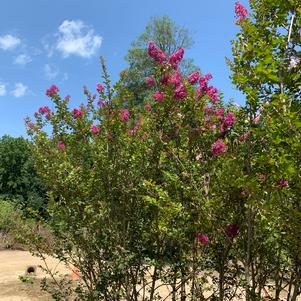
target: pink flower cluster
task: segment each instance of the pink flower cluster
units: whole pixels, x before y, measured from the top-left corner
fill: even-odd
[[[168,61],[174,69],[177,69],[177,67],[179,63],[183,58],[184,54],[184,49],[182,48],[177,49],[174,53],[173,53],[169,56]]]
[[[156,61],[157,63],[162,64],[166,63],[166,54],[152,41],[150,41],[148,47],[148,55]],[[178,65],[183,58],[184,54],[184,50],[183,48],[179,48],[168,57],[167,62],[176,70],[178,66]]]
[[[146,78],[146,81],[147,85],[152,86],[155,84],[155,80],[150,76]]]
[[[102,93],[103,89],[104,88],[102,84],[98,83],[96,84],[97,90],[99,93]]]
[[[104,103],[103,99],[99,99],[97,103],[98,106],[101,107],[105,104]]]
[[[198,98],[203,95],[207,95],[211,99],[212,103],[216,103],[219,99],[218,90],[213,86],[208,86],[208,81],[213,78],[211,74],[207,74],[199,78],[199,80],[200,86],[197,88],[196,93],[197,98]]]
[[[209,241],[209,238],[206,234],[200,233],[199,233],[197,238],[198,238],[199,243],[203,244],[207,244],[211,241]]]
[[[84,112],[77,108],[76,107],[73,111],[73,114],[74,118],[80,118],[84,113]]]
[[[61,150],[65,150],[65,145],[63,141],[59,140],[57,146],[58,149]]]
[[[196,71],[194,72],[188,76],[188,82],[191,84],[195,84],[199,81],[199,77],[200,77],[199,71]]]
[[[50,97],[57,94],[59,90],[57,86],[53,85],[48,89],[46,91],[46,95]]]
[[[157,91],[154,93],[153,92],[153,97],[155,101],[162,102],[164,100],[165,96],[165,94],[163,92]]]
[[[288,180],[284,179],[281,179],[279,182],[279,186],[281,189],[286,188],[289,186]]]
[[[41,115],[45,115],[48,120],[50,119],[52,115],[51,110],[48,106],[43,106],[39,108],[38,111]],[[36,115],[35,113],[35,117],[37,117]]]
[[[259,180],[261,184],[262,183],[265,182],[265,181],[267,177],[267,175],[263,173],[262,172],[259,176]]]
[[[154,42],[150,42],[148,46],[148,55],[156,61],[157,63],[162,64],[166,60],[166,56],[164,52],[159,48],[157,46]]]
[[[210,73],[208,74],[207,74],[199,78],[200,88],[201,92],[202,92],[206,93],[208,89],[208,81],[212,79],[213,77]]]
[[[241,3],[237,2],[235,4],[235,13],[237,18],[239,22],[243,22],[246,18],[249,13],[246,7],[244,7]]]
[[[169,83],[175,86],[176,87],[180,85],[181,83],[182,85],[182,76],[180,72],[179,71],[179,70],[173,74],[171,78],[170,78],[168,83]]]
[[[225,227],[225,234],[229,237],[233,239],[234,238],[238,235],[239,231],[239,226],[236,224],[230,224]]]
[[[212,86],[211,86],[207,89],[206,93],[208,97],[209,95],[209,97],[213,103],[216,103],[218,101],[219,97],[217,88],[216,88]]]
[[[133,128],[129,129],[128,133],[130,137],[131,136],[135,135],[138,130],[139,130],[140,126],[140,122],[137,122]]]
[[[181,84],[177,86],[174,92],[174,96],[173,94],[174,99],[183,99],[187,97],[187,91],[184,85],[181,82]]]
[[[33,130],[39,129],[39,126],[35,125],[32,121],[28,120],[26,120],[26,125],[28,129]]]
[[[43,106],[39,108],[38,111],[39,113],[43,115],[47,113],[50,113],[51,111],[49,107],[47,106]]]
[[[91,133],[95,135],[98,135],[100,131],[100,130],[97,126],[93,125],[91,125],[90,128]]]
[[[211,106],[213,107],[205,107],[204,110],[205,116],[205,120],[207,123],[207,128],[212,128],[210,129],[214,130],[218,129],[220,132],[222,134],[235,123],[235,116],[233,112],[228,112],[224,118],[225,111],[224,108],[215,108],[215,106]]]
[[[130,118],[130,113],[128,109],[124,108],[122,109],[120,109],[120,119],[123,121],[127,122]]]
[[[239,137],[239,139],[241,142],[245,142],[249,137],[251,134],[251,133],[252,132],[248,131],[246,132]]]
[[[165,74],[164,72],[162,76],[161,83],[163,85],[168,85],[170,80],[170,78],[169,74],[165,72]]]
[[[147,102],[144,106],[145,110],[147,111],[151,111],[151,105],[148,103]]]
[[[211,149],[212,154],[215,158],[218,155],[227,151],[227,147],[222,139],[218,139],[217,141],[212,144]]]
[[[232,112],[228,112],[228,113],[225,118],[224,120],[224,124],[223,124],[225,128],[231,127],[234,124],[235,120],[234,113]]]

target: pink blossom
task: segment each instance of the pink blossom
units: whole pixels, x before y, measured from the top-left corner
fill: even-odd
[[[147,85],[152,86],[155,84],[155,80],[151,77],[150,76],[146,78],[146,81]]]
[[[196,84],[198,82],[199,78],[199,71],[196,71],[194,72],[188,76],[188,82],[191,84]]]
[[[169,74],[165,72],[165,74],[164,72],[162,76],[161,83],[164,85],[168,85],[170,76],[169,75]]]
[[[147,102],[144,106],[145,110],[147,111],[151,111],[151,105],[148,103]]]
[[[26,124],[27,128],[33,130],[35,129],[35,124],[31,121],[27,121]]]
[[[213,77],[211,73],[209,73],[204,76],[207,81],[211,80]]]
[[[259,114],[257,114],[254,119],[255,124],[258,124],[261,118],[261,115]]]
[[[210,98],[213,103],[216,103],[217,102],[219,98],[218,94],[218,90],[215,87],[211,86],[207,89],[206,93]]]
[[[84,112],[77,108],[76,107],[73,111],[73,114],[75,118],[77,118],[81,117],[84,113]]]
[[[36,118],[39,116],[38,112],[35,112],[34,115],[35,119]]]
[[[182,48],[177,49],[174,53],[173,53],[169,56],[168,61],[174,68],[176,68],[178,64],[183,58],[184,54],[184,49]]]
[[[239,138],[240,141],[243,142],[247,140],[251,133],[250,131],[245,132],[247,133],[242,134]]]
[[[59,140],[57,146],[57,148],[61,150],[65,150],[65,145],[63,141]]]
[[[202,93],[202,91],[200,87],[198,87],[197,89],[196,87],[194,99],[197,100],[201,97]]]
[[[98,106],[102,107],[104,104],[104,103],[103,99],[99,99],[97,103]]]
[[[266,174],[262,173],[259,175],[259,179],[260,183],[262,183],[266,180],[267,176]]]
[[[102,84],[98,83],[96,84],[97,90],[99,93],[102,93],[104,88]]]
[[[212,76],[209,72],[209,74],[207,74],[199,78],[200,88],[200,92],[206,93],[208,89],[208,82],[211,78],[212,80]]]
[[[141,141],[143,141],[147,139],[147,134],[144,133],[139,139]]]
[[[49,107],[47,106],[43,106],[39,108],[38,111],[39,113],[43,115],[47,113],[50,113],[51,111]]]
[[[219,108],[218,110],[217,108],[214,112],[214,115],[220,118],[223,118],[224,114],[224,108]]]
[[[237,1],[235,4],[235,13],[237,18],[239,22],[243,22],[246,18],[249,12],[248,12],[247,8],[242,5],[242,4]]]
[[[281,179],[279,182],[279,186],[281,189],[286,188],[289,186],[288,180],[284,179]]]
[[[50,97],[52,97],[52,96],[57,94],[59,90],[57,87],[58,86],[53,85],[48,89],[46,91],[46,95]]]
[[[45,116],[47,120],[50,120],[53,115],[52,112],[48,112]]]
[[[120,118],[121,120],[126,122],[127,121],[130,119],[130,113],[128,109],[124,108],[122,109],[120,109]]]
[[[182,85],[182,76],[180,72],[178,71],[176,72],[172,75],[172,76],[169,81],[169,83],[174,85],[176,87],[180,85],[181,83]]]
[[[210,241],[209,242],[209,238],[206,234],[200,233],[199,233],[197,237],[199,242],[199,243],[204,244],[204,245],[209,243]]]
[[[214,157],[215,156],[216,156],[222,153],[226,152],[227,148],[227,147],[222,139],[218,139],[217,141],[213,143],[211,147],[211,151]]]
[[[204,110],[205,113],[208,114],[212,113],[212,108],[210,107],[205,107]]]
[[[148,46],[148,55],[152,58],[158,63],[161,64],[165,61],[166,57],[165,53],[160,49],[157,46],[154,42],[150,42]]]
[[[226,128],[230,127],[234,124],[235,120],[234,114],[232,112],[228,112],[228,113],[225,118],[224,123],[224,127]]]
[[[162,101],[164,100],[165,96],[165,94],[163,92],[157,91],[154,93],[153,92],[153,97],[155,101],[163,102]]]
[[[68,95],[66,97],[65,95],[65,100],[68,101],[69,101],[71,97],[72,96]]]
[[[139,121],[133,128],[129,129],[129,135],[131,136],[135,135],[137,131],[138,131],[140,126]]]
[[[174,99],[183,99],[187,97],[187,91],[184,85],[182,84],[181,84],[175,89],[174,96],[173,94]]]
[[[99,134],[100,130],[97,126],[93,125],[91,125],[90,128],[91,133],[93,133],[95,135]]]
[[[225,234],[229,237],[233,239],[234,238],[238,235],[239,231],[239,226],[236,224],[230,224],[225,227]]]

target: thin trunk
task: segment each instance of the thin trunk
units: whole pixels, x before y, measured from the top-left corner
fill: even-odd
[[[219,268],[219,301],[223,301],[224,299],[224,261],[223,259]]]
[[[296,301],[297,299],[298,293],[300,288],[301,272],[300,268],[297,265],[296,267],[297,273],[295,282],[294,283],[294,288],[293,295],[290,301]]]
[[[152,282],[150,294],[150,299],[148,300],[152,301],[154,298],[155,290],[156,288],[157,274],[158,269],[157,264],[154,268],[154,270],[152,278]]]
[[[249,210],[248,208],[247,213],[248,224],[247,235],[247,257],[245,267],[246,288],[246,301],[251,301],[252,299],[252,297],[250,293],[250,271],[251,253],[251,249],[252,231],[251,212],[250,208]]]
[[[186,292],[185,283],[186,279],[185,281],[184,269],[182,267],[181,272],[181,299],[180,297],[181,301],[185,301],[186,299]]]

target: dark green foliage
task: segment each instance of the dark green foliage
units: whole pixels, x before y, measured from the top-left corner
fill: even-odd
[[[26,211],[26,214],[29,214],[29,211],[34,210],[42,214],[45,214],[45,207],[46,201],[45,190],[41,181],[37,175],[34,166],[33,158],[30,150],[28,146],[28,141],[22,137],[16,138],[8,136],[3,136],[0,140],[0,196],[3,198],[13,199],[15,203]]]

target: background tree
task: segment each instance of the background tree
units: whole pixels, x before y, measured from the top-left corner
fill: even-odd
[[[155,64],[149,57],[146,50],[149,42],[154,41],[158,46],[162,50],[168,55],[172,54],[176,50],[180,48],[189,49],[194,43],[192,38],[186,28],[176,25],[174,21],[167,16],[155,17],[146,25],[145,32],[140,35],[131,45],[132,47],[128,50],[128,54],[126,55],[126,59],[129,64],[129,68],[123,73],[125,86],[131,91],[131,97],[134,103],[142,103],[144,98],[148,95],[148,90],[145,82],[145,78],[150,75],[155,65]],[[197,68],[193,63],[193,59],[184,59],[180,65],[182,72],[186,75],[196,70]]]
[[[36,210],[40,213],[44,213],[46,200],[45,195],[45,190],[39,177],[38,177],[34,168],[33,158],[30,150],[28,146],[28,141],[22,137],[16,138],[8,136],[3,136],[0,140],[0,196],[7,199],[14,200],[15,203],[28,211],[29,208]]]

